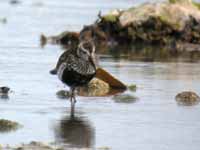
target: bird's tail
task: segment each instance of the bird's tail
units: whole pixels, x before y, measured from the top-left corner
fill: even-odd
[[[50,74],[55,75],[57,74],[57,69],[55,68],[51,70],[50,69]]]
[[[44,47],[47,43],[47,37],[43,34],[41,34],[40,39],[40,43],[41,47]]]

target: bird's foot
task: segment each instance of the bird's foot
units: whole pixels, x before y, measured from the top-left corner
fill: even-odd
[[[74,97],[73,101],[75,104],[77,102],[75,98]]]

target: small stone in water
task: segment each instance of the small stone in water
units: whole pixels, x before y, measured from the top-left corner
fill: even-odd
[[[130,91],[134,91],[135,92],[137,88],[138,87],[134,84],[132,84],[128,86],[128,88]]]
[[[137,101],[138,99],[138,98],[129,94],[119,94],[121,95],[117,95],[113,97],[114,101],[118,103],[133,103]]]
[[[99,150],[108,150],[112,149],[106,146],[97,148]]]
[[[21,127],[23,127],[21,125],[16,122],[4,119],[0,119],[0,132],[7,132],[14,131],[20,128]]]
[[[16,0],[11,0],[10,3],[10,4],[15,5],[21,3],[20,1]]]
[[[0,18],[0,23],[5,24],[7,23],[7,19],[5,18]]]
[[[183,92],[182,92],[176,95],[175,100],[176,98],[177,103],[181,105],[189,106],[197,104],[200,102],[200,98],[196,93],[189,91],[185,91]]]
[[[63,99],[68,99],[70,96],[70,92],[65,90],[61,90],[56,93],[56,94],[58,98]]]

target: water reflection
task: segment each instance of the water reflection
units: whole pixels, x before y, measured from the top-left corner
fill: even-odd
[[[69,115],[71,116],[67,116],[61,119],[55,127],[54,129],[55,135],[55,141],[60,144],[65,144],[73,148],[94,148],[95,142],[95,130],[92,126],[90,122],[86,119],[82,117],[77,117],[73,115]]]
[[[181,61],[179,60],[186,62],[198,62],[200,57],[200,52],[198,51],[193,51],[191,52],[186,50],[182,50],[182,49],[178,51],[176,47],[164,46],[159,46],[144,44],[139,44],[135,43],[134,45],[118,45],[111,47],[100,47],[96,48],[98,49],[97,53],[100,54],[106,55],[110,55],[116,59],[123,58],[131,60],[148,61],[152,62],[155,61],[174,61],[172,62]]]
[[[6,100],[10,99],[9,98],[8,94],[0,94],[0,99]]]

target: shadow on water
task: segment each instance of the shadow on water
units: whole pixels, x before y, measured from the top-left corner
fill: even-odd
[[[72,111],[70,115],[71,116],[66,116],[61,119],[55,126],[54,130],[55,138],[55,142],[57,143],[66,145],[72,148],[94,148],[95,144],[95,130],[91,124],[87,119],[80,116],[75,116]]]

